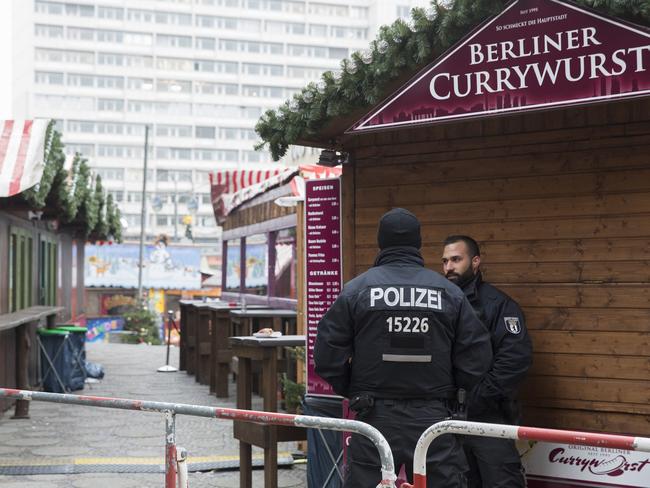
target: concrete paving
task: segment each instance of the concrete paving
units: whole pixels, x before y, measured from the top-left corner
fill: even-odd
[[[22,465],[31,461],[64,464],[66,459],[79,458],[143,458],[158,457],[163,464],[165,437],[165,423],[163,414],[98,408],[40,402],[31,402],[29,420],[11,420],[11,409],[0,418],[0,455],[4,466],[11,465],[12,459]],[[225,401],[209,395],[208,387],[195,382],[195,378],[183,372],[159,373],[155,370],[164,364],[166,350],[161,346],[98,343],[87,345],[88,360],[103,364],[106,374],[101,382],[87,385],[80,394],[215,406],[235,407],[235,389],[232,383],[230,397]],[[65,487],[86,488],[117,488],[164,487],[163,473],[95,473],[83,474],[0,475],[0,485],[4,488],[61,488]],[[197,456],[238,456],[239,443],[232,436],[232,422],[179,415],[176,422],[177,444],[187,449],[190,458]],[[239,484],[239,470],[189,473],[189,488],[237,488]],[[281,488],[306,487],[306,465],[295,465],[279,470],[278,479]],[[262,469],[255,469],[253,487],[264,487]],[[295,443],[279,444],[279,451],[295,452]],[[178,366],[178,349],[172,348],[170,364]],[[255,398],[253,408],[261,408],[261,398]],[[263,453],[261,449],[254,448],[254,455]]]

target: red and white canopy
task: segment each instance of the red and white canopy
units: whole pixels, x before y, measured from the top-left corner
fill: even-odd
[[[341,167],[333,168],[307,164],[289,168],[279,165],[275,168],[260,170],[243,169],[218,171],[210,174],[211,194],[214,212],[218,222],[223,222],[229,213],[234,209],[258,195],[291,179],[291,192],[296,196],[304,196],[304,179],[319,179],[337,177],[341,176]]]
[[[9,197],[21,193],[39,182],[43,174],[46,132],[49,120],[39,119],[37,120],[8,120],[0,121],[0,197]]]

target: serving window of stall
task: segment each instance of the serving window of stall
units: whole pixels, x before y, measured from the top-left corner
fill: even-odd
[[[274,251],[275,257],[273,280],[273,295],[277,297],[296,299],[297,297],[296,283],[297,263],[296,238],[296,228],[283,229],[275,233]]]
[[[225,283],[224,290],[230,292],[241,292],[241,239],[234,239],[226,242],[225,249],[225,261],[224,265],[225,273]]]
[[[269,248],[268,244],[269,240],[267,234],[258,234],[245,237],[245,271],[244,292],[248,294],[261,295],[268,295],[269,275],[268,268]]]
[[[272,298],[295,300],[297,296],[296,290],[297,284],[296,228],[292,227],[225,241],[224,246],[225,292]],[[240,274],[240,269],[244,269],[244,275]]]

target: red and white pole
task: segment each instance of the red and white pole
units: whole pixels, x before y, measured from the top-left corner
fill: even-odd
[[[451,420],[437,423],[427,429],[421,436],[417,443],[414,455],[414,464],[413,468],[414,476],[413,484],[403,483],[400,488],[426,488],[427,484],[426,471],[426,458],[428,449],[432,442],[439,436],[445,434],[467,435],[518,440],[522,439],[583,445],[650,452],[650,438],[637,437],[540,428]]]
[[[150,401],[80,395],[61,394],[4,388],[0,388],[0,398],[10,398],[29,401],[40,401],[96,407],[164,413],[166,417],[166,469],[165,488],[174,488],[178,474],[177,463],[177,452],[175,430],[175,414],[261,423],[271,425],[290,425],[299,427],[331,430],[356,433],[369,438],[378,450],[381,466],[381,481],[377,488],[395,488],[396,475],[391,449],[383,435],[375,428],[365,423],[353,420],[236,409]],[[186,464],[181,464],[180,482],[183,483],[184,469],[186,474]]]

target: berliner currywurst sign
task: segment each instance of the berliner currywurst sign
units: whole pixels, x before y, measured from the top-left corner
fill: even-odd
[[[517,0],[507,6],[503,12],[477,28],[462,41],[419,73],[392,96],[351,128],[348,132],[360,132],[373,129],[390,128],[496,114],[547,108],[650,94],[650,30],[599,14],[560,0]]]

